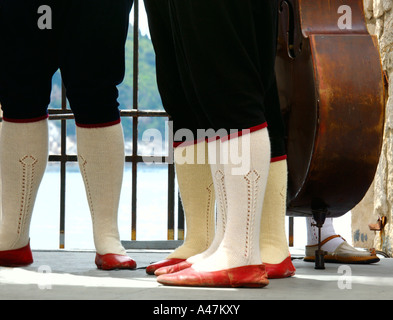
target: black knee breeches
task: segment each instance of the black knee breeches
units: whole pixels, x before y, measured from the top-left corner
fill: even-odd
[[[197,129],[232,130],[258,128],[267,121],[272,143],[272,157],[285,155],[284,141],[284,133],[274,72],[277,30],[277,1],[252,0],[145,0],[151,35],[156,54],[157,80],[164,107],[173,119],[174,130],[189,129],[197,136]]]
[[[117,85],[122,82],[124,75],[124,48],[129,22],[129,15],[133,0],[0,0],[0,100],[5,120],[23,122],[46,118],[50,97],[52,76],[60,68],[70,106],[75,116],[76,123],[82,126],[114,124],[120,120],[117,100],[118,96]],[[44,14],[50,14],[50,21],[38,21]],[[49,7],[50,11],[44,9]]]

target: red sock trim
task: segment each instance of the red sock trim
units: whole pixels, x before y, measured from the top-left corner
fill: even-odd
[[[173,142],[173,147],[175,148],[180,147],[184,147],[193,145],[197,144],[206,140],[205,138],[201,138],[199,139],[192,140],[188,141],[178,142]]]
[[[95,124],[84,124],[76,123],[77,126],[83,128],[100,128],[112,126],[120,123],[121,121],[120,117],[118,120],[113,121],[105,123]]]
[[[46,115],[34,118],[26,119],[15,119],[4,117],[3,116],[3,121],[14,123],[28,123],[37,122],[48,118],[49,116],[47,113]]]
[[[222,143],[223,142],[229,140],[233,138],[237,138],[245,134],[247,134],[263,129],[268,127],[267,122],[265,122],[261,124],[247,129],[237,130],[239,131],[230,134],[221,138]]]
[[[215,141],[220,140],[220,136],[216,136],[208,138],[207,137],[206,142],[208,142],[209,143]]]
[[[277,157],[271,158],[271,163],[280,161],[285,160],[287,159],[287,155],[281,155],[283,156],[279,156]]]

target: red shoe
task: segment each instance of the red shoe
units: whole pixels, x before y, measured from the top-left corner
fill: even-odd
[[[191,267],[192,264],[185,260],[185,261],[172,265],[159,268],[153,273],[157,276],[161,275],[166,274],[174,273],[185,269]]]
[[[162,284],[170,286],[185,286],[208,287],[263,287],[269,284],[264,264],[260,265],[252,265],[216,271],[210,272],[197,271],[191,267],[175,273],[161,275],[157,277],[157,281]]]
[[[292,263],[290,255],[284,260],[278,264],[270,264],[264,263],[266,270],[269,279],[274,279],[290,277],[294,275],[296,270]],[[177,264],[157,269],[154,274],[157,276],[165,274],[174,273],[185,269],[191,267],[192,264],[186,261],[184,261]]]
[[[30,243],[24,247],[19,249],[10,250],[6,251],[0,251],[0,266],[7,267],[20,267],[29,265],[33,263],[33,259],[31,250],[30,245]]]
[[[113,254],[109,254],[101,255],[97,253],[96,254],[95,263],[98,269],[106,270],[121,269],[135,269],[137,265],[136,266],[136,262],[129,257],[125,255]]]
[[[146,273],[150,275],[154,275],[156,270],[160,268],[177,264],[181,262],[185,261],[185,259],[169,258],[171,259],[167,259],[150,264],[146,269]]]
[[[285,278],[290,277],[294,275],[296,270],[292,263],[291,256],[288,256],[288,257],[278,264],[272,264],[264,263],[266,268],[266,270],[269,279],[274,279]]]

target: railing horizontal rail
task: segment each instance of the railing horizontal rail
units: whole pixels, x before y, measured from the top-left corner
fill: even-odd
[[[155,110],[144,110],[132,109],[129,109],[125,110],[120,110],[120,116],[123,117],[168,117],[167,113],[165,111]],[[72,119],[75,117],[74,116],[71,110],[65,109],[67,110],[59,109],[49,109],[49,119],[51,120],[55,120]]]

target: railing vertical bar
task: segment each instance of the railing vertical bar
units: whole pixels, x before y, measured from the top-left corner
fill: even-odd
[[[132,227],[131,225],[132,230],[131,239],[136,241],[137,223],[137,176],[138,168],[137,164],[138,142],[138,116],[133,117],[132,160],[132,220]],[[138,110],[138,90],[139,62],[139,0],[134,0],[134,12],[133,47],[133,109]]]
[[[174,211],[175,205],[175,168],[173,163],[169,163],[168,166],[168,222],[167,239],[170,240],[174,240],[175,232],[174,233],[175,227],[175,214],[174,216],[175,210]]]
[[[67,163],[66,154],[66,138],[67,134],[66,125],[66,120],[62,118],[61,123],[61,150],[60,173],[60,231],[59,248],[64,250],[65,246],[65,210],[66,188],[66,161]],[[62,84],[61,98],[62,100],[61,107],[63,111],[66,110],[67,104],[66,95],[66,91],[63,81]]]
[[[181,199],[180,192],[178,194],[178,240],[184,240],[185,229],[184,222],[184,210]]]
[[[289,226],[288,235],[288,241],[289,247],[293,247],[294,245],[294,217],[289,217],[289,221],[288,221]]]

